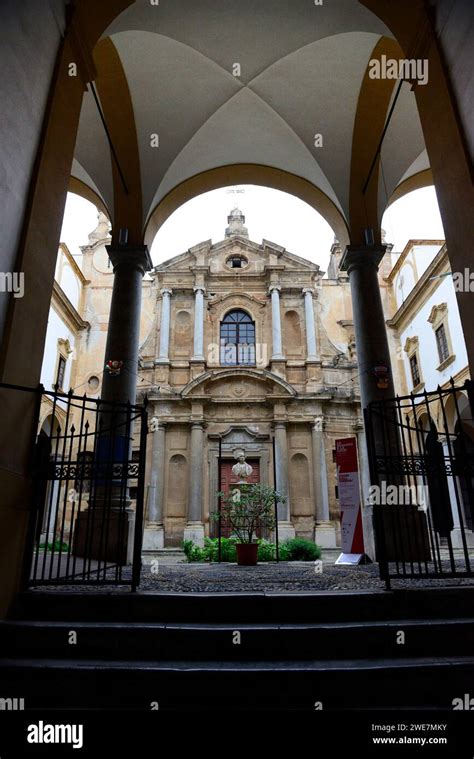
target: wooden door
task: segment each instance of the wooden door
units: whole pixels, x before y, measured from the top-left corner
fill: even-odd
[[[239,482],[239,477],[233,474],[232,468],[236,462],[233,460],[222,460],[221,465],[220,490],[227,494],[229,493],[233,486]],[[251,484],[260,482],[259,459],[248,459],[247,462],[253,469],[252,474],[247,478],[247,482]],[[230,528],[227,522],[223,518],[222,523],[222,537],[228,537],[230,533]],[[218,536],[218,525],[217,521],[214,525],[213,535]],[[260,529],[257,532],[258,537],[260,537]]]

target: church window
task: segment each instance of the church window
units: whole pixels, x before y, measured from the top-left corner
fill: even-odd
[[[255,365],[255,325],[250,316],[245,312],[241,310],[233,310],[226,315],[221,323],[220,334],[220,342],[221,364],[226,365]]]
[[[234,255],[228,258],[226,262],[227,266],[233,269],[237,269],[244,268],[248,262],[246,258],[240,255]]]

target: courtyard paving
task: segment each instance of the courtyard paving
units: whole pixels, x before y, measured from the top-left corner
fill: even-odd
[[[341,552],[328,550],[323,551],[322,563],[308,562],[264,562],[250,568],[231,563],[188,563],[181,551],[170,551],[165,551],[155,559],[144,557],[139,591],[180,593],[199,592],[216,593],[289,592],[342,591],[379,591],[385,589],[385,583],[380,579],[378,563],[353,566],[334,565]],[[460,577],[438,580],[425,578],[392,580],[392,588],[432,587],[474,585],[474,578]],[[82,584],[71,585],[65,584],[54,586],[49,584],[48,589],[83,591],[118,592],[128,591],[128,586],[102,586]],[[131,567],[122,567],[122,575],[124,582],[131,582]],[[443,566],[448,569],[447,552],[442,551]],[[464,561],[459,561],[460,572],[465,569]],[[115,572],[112,568],[107,572],[111,580]],[[92,576],[96,562],[92,562]]]
[[[171,563],[161,562],[159,558],[154,565],[148,564],[143,567],[140,591],[168,592],[309,592],[320,591],[381,590],[385,588],[385,584],[380,578],[378,564],[369,564],[354,566],[335,566],[334,562],[339,554],[329,555],[323,556],[322,569],[313,562],[298,562],[262,563],[252,567],[243,567],[228,563],[217,564]],[[419,579],[413,580],[396,580],[392,582],[394,588],[399,587],[454,585],[474,584],[474,578],[457,578],[442,580]]]

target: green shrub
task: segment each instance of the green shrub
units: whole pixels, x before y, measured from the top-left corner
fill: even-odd
[[[61,551],[62,552],[67,552],[69,547],[66,543],[62,542],[57,538],[54,543],[48,542],[47,545],[47,550],[57,552]],[[43,542],[39,544],[39,549],[45,549],[45,543]]]
[[[188,562],[218,562],[218,538],[208,538],[207,536],[204,540],[204,548],[200,548],[190,540],[183,541],[183,548]],[[236,544],[240,541],[235,537],[221,537],[221,561],[235,563],[237,562]],[[263,562],[276,561],[276,544],[270,542],[261,538],[258,542],[258,561]],[[292,557],[288,542],[279,545],[279,557],[281,561],[298,560],[300,556]],[[314,550],[319,548],[307,541],[303,541],[310,544]]]
[[[258,541],[259,542],[258,555],[258,561],[276,561],[276,544],[263,539]],[[279,559],[282,561],[289,561],[289,553],[285,544],[279,544]]]
[[[183,548],[186,558],[188,562],[203,562],[207,560],[205,549],[203,549],[198,546],[191,540],[184,540],[183,543]]]
[[[313,561],[319,559],[321,556],[321,547],[309,540],[299,537],[286,541],[283,545],[288,552],[288,561]],[[281,557],[281,551],[280,553],[280,559]]]
[[[221,537],[221,560],[225,562],[237,562],[236,550],[235,546],[237,542],[236,537]],[[218,538],[205,538],[205,546],[206,560],[213,562],[218,562],[219,544]]]

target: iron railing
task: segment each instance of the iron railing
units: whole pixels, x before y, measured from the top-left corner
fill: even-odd
[[[140,581],[147,424],[146,402],[143,406],[104,401],[98,398],[46,391],[42,386],[31,389],[0,383],[0,395],[8,400],[8,393],[35,394],[35,410],[31,434],[33,454],[30,473],[33,485],[23,582],[24,587],[73,584],[129,585],[135,590]]]
[[[391,578],[430,578],[437,579],[474,577],[474,413],[474,391],[472,381],[468,380],[462,387],[455,387],[453,380],[446,388],[371,403],[365,412],[365,421],[371,481],[371,490],[368,500],[373,506],[376,550],[381,576],[389,588]]]

